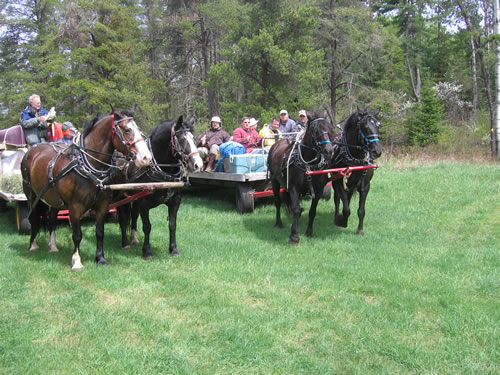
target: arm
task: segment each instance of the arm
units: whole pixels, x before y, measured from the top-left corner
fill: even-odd
[[[248,142],[248,141],[243,133],[241,128],[238,128],[234,130],[233,137],[233,141],[243,144],[249,143]]]

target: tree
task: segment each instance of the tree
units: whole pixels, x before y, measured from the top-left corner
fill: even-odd
[[[422,89],[422,94],[421,99],[417,107],[415,118],[410,124],[409,129],[409,136],[411,144],[421,146],[437,143],[443,116],[443,108],[435,94],[435,90],[427,83]]]

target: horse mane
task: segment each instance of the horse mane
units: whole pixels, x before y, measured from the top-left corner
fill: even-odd
[[[353,112],[347,119],[343,128],[345,130],[349,129],[352,127],[356,126],[361,116],[361,112],[359,111],[355,111],[357,112]]]
[[[97,123],[103,118],[109,115],[109,113],[105,113],[107,114],[98,114],[92,119],[84,122],[83,137],[86,137],[91,131],[95,125]]]
[[[85,121],[84,125],[83,136],[83,137],[87,136],[96,124],[102,119],[107,116],[111,115],[113,113],[105,113],[103,114],[97,114],[93,119]],[[133,112],[132,112],[128,110],[121,110],[120,113],[121,114],[125,117],[133,117]]]
[[[175,120],[170,120],[162,123],[154,127],[151,131],[149,137],[151,139],[156,136],[158,136],[161,132],[166,131],[168,135],[169,138],[170,136],[171,129],[174,124],[175,124]]]

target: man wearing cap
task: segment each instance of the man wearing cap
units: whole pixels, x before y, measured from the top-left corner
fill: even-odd
[[[221,127],[222,122],[219,116],[213,116],[210,124],[210,128],[204,132],[199,136],[197,144],[199,153],[201,158],[207,163],[204,169],[205,172],[212,172],[214,167],[214,163],[217,158],[219,151],[219,146],[223,143],[230,141],[230,135],[224,130]]]
[[[284,109],[280,111],[280,118],[279,129],[281,133],[286,133],[284,134],[284,136],[289,138],[294,136],[293,135],[285,134],[287,133],[291,133],[292,132],[295,125],[296,125],[295,121],[290,118],[289,117],[288,110]]]
[[[68,122],[64,122],[61,129],[63,133],[63,137],[60,141],[69,145],[73,144],[73,139],[77,131],[76,129],[71,122],[67,121]]]
[[[298,114],[299,118],[298,116],[299,120],[296,123],[295,127],[291,130],[294,132],[299,132],[306,129],[307,123],[307,112],[304,110],[300,110]]]

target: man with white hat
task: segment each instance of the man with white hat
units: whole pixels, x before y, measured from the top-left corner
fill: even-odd
[[[286,109],[282,109],[280,112],[280,120],[279,129],[282,134],[283,132],[285,137],[293,137],[293,135],[289,135],[285,133],[291,133],[296,124],[295,121],[290,118],[289,117],[288,111]]]
[[[210,123],[210,128],[201,134],[198,139],[197,145],[200,156],[206,163],[204,170],[206,172],[212,172],[214,168],[214,163],[217,159],[219,152],[219,146],[224,143],[230,140],[230,135],[224,130],[221,127],[222,122],[219,116],[213,116]]]

